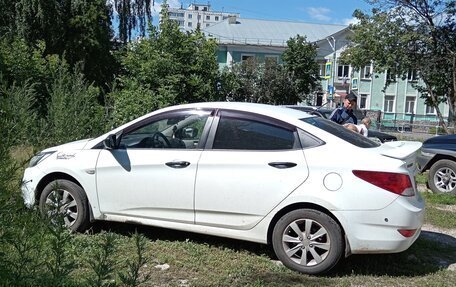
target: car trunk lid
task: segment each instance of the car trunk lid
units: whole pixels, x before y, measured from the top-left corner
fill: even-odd
[[[412,175],[416,175],[418,170],[416,165],[416,161],[418,153],[423,143],[412,141],[392,141],[394,142],[389,142],[382,144],[379,148],[382,155],[392,158],[398,159],[404,161],[407,169]]]

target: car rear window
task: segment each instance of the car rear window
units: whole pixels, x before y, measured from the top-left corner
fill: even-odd
[[[352,144],[362,148],[372,148],[377,147],[381,144],[375,142],[360,134],[349,130],[341,125],[338,124],[326,119],[319,117],[311,117],[307,118],[304,118],[300,120],[306,123],[319,128],[340,138]]]

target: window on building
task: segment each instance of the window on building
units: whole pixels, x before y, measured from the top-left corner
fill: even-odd
[[[418,75],[417,70],[413,69],[411,70],[409,70],[408,73],[408,81],[417,81],[418,79]]]
[[[207,27],[211,24],[208,23],[206,23],[206,27]]]
[[[192,27],[192,22],[188,22],[187,25],[188,27]]]
[[[395,81],[396,79],[396,75],[394,74],[393,73],[391,70],[387,70],[386,74],[387,80],[391,81]]]
[[[206,20],[210,20],[210,16],[208,14],[206,17]]]
[[[384,112],[386,112],[390,113],[394,112],[394,103],[395,97],[393,96],[385,96],[384,103]]]
[[[361,109],[367,109],[367,104],[368,94],[360,94],[359,107]]]
[[[219,16],[215,16],[215,21],[219,21]]]
[[[208,10],[207,7],[203,7],[203,11],[207,11]]]
[[[338,71],[337,76],[340,78],[348,78],[349,76],[349,65],[339,65],[338,67]]]
[[[319,75],[320,77],[324,77],[325,75],[325,68],[326,64],[324,63],[319,63]]]
[[[198,15],[198,20],[201,20],[201,15]]]
[[[361,71],[361,78],[364,79],[370,79],[372,75],[372,69],[371,65],[367,65],[363,67]]]
[[[405,113],[408,114],[414,114],[415,107],[415,103],[416,99],[414,96],[408,96],[406,97],[405,108]]]
[[[195,10],[199,10],[199,7],[197,6],[195,6]]]
[[[426,105],[426,114],[435,114],[435,108],[434,106]]]
[[[188,19],[192,19],[192,14],[188,14]]]
[[[251,59],[253,60],[254,59],[254,55],[252,54],[245,54],[241,55],[241,60],[242,62],[247,61]]]

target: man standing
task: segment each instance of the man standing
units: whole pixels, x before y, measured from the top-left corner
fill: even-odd
[[[343,107],[338,108],[333,111],[330,117],[330,120],[342,125],[348,123],[357,124],[357,117],[354,115],[353,110],[356,106],[357,98],[356,94],[354,92],[350,92],[345,98],[344,100]]]

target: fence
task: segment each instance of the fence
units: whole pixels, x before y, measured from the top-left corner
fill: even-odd
[[[420,133],[433,134],[443,134],[444,131],[439,122],[438,118],[434,115],[409,114],[399,113],[384,113],[378,110],[362,110],[363,115],[371,118],[373,124],[373,128],[377,129],[381,131],[387,131],[403,133],[406,132]]]

